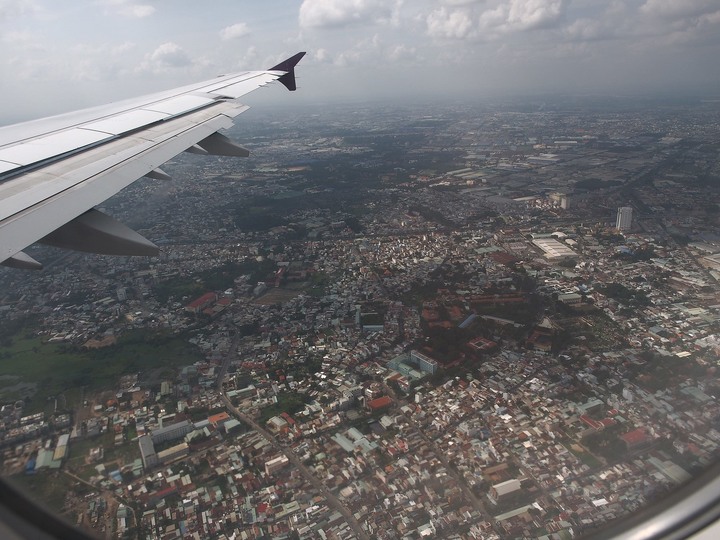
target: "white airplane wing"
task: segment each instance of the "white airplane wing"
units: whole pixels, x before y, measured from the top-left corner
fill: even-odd
[[[40,264],[21,250],[36,242],[89,252],[120,255],[155,255],[158,251],[157,246],[94,207],[143,176],[168,178],[158,167],[183,151],[212,155],[247,156],[249,152],[217,131],[234,125],[232,119],[249,108],[235,101],[240,97],[277,79],[290,90],[296,90],[294,67],[306,53],[301,52],[266,71],[251,71],[221,76],[211,80],[144,97],[58,116],[0,128],[0,263],[7,266],[26,268],[42,268]]]

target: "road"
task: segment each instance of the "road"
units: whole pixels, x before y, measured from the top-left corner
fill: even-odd
[[[232,341],[227,353],[217,373],[216,383],[219,391],[222,392],[222,383],[226,373],[232,360],[235,356],[242,337],[241,333],[235,333],[232,339]]]

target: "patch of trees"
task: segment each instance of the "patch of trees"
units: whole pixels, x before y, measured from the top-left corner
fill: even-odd
[[[612,426],[589,435],[584,439],[583,444],[593,453],[601,456],[610,462],[621,460],[626,456],[627,451],[627,447],[623,440],[619,438],[620,430],[620,426]]]
[[[407,211],[411,212],[415,212],[421,215],[426,220],[435,222],[446,227],[453,227],[456,225],[441,212],[421,204],[412,204]]]
[[[651,304],[651,302],[644,291],[630,289],[624,285],[619,283],[612,282],[610,283],[595,286],[596,290],[608,297],[623,303],[633,306],[646,306]]]
[[[622,259],[635,262],[642,261],[647,261],[657,256],[654,250],[651,246],[645,246],[637,249],[631,252],[622,252],[614,254],[614,258],[618,259]]]

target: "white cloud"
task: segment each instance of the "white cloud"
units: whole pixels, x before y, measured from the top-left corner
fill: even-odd
[[[250,68],[251,66],[260,67],[260,56],[258,51],[255,46],[250,46],[245,52],[237,61],[237,65],[239,68],[246,69]],[[268,64],[269,67],[274,64]]]
[[[303,0],[299,13],[299,22],[301,27],[330,28],[377,23],[397,22],[399,8],[403,0]]]
[[[477,36],[477,24],[473,20],[469,12],[462,10],[448,10],[443,7],[430,13],[427,18],[427,31],[430,36],[435,38],[454,39],[462,39]]]
[[[31,0],[0,0],[0,21],[8,20],[12,18],[37,12],[39,8],[35,2]]]
[[[313,53],[313,59],[319,63],[329,63],[339,67],[366,66],[378,67],[385,65],[419,63],[422,59],[416,47],[401,43],[387,44],[377,33],[370,38],[359,40],[349,48],[334,55],[324,49],[319,49]]]
[[[144,59],[139,66],[139,71],[146,71],[154,73],[162,73],[172,69],[182,68],[192,64],[191,59],[182,47],[173,42],[166,42],[157,47],[154,51],[145,55]]]
[[[113,46],[111,50],[112,54],[119,55],[128,52],[136,47],[135,43],[126,41],[118,45]]]
[[[719,5],[717,0],[648,0],[641,6],[640,11],[646,14],[671,19],[687,17],[694,17],[718,11]]]
[[[320,63],[328,62],[330,60],[330,56],[327,50],[323,48],[319,48],[311,54],[311,58]]]
[[[615,35],[615,28],[607,24],[607,21],[597,18],[580,18],[569,24],[565,30],[566,35],[573,41],[593,41],[607,39]]]
[[[473,4],[459,0],[450,0],[449,4],[461,7],[441,7],[431,12],[426,19],[427,34],[434,38],[462,40],[482,38],[484,40],[494,39],[503,34],[539,29],[553,26],[563,20],[566,7],[566,0],[521,0],[497,1],[486,4]]]
[[[103,4],[107,6],[110,11],[115,14],[130,18],[143,18],[151,16],[156,12],[156,8],[149,4],[142,4],[134,2],[130,0],[104,0]]]
[[[715,0],[686,0],[682,2],[673,2],[666,0],[648,0],[640,7],[638,25],[642,27],[647,40],[646,48],[655,48],[664,46],[709,45],[720,45],[720,4]]]
[[[10,31],[0,35],[0,41],[6,44],[7,49],[13,48],[14,49],[28,51],[44,51],[45,49],[42,45],[40,38],[37,34],[26,31]]]
[[[250,30],[246,22],[240,22],[223,28],[220,32],[221,39],[225,41],[236,39],[246,36],[250,34]]]
[[[566,4],[565,0],[511,0],[507,16],[507,23],[511,29],[516,29],[525,30],[545,27],[560,20],[564,12]]]
[[[171,42],[167,42],[162,44],[150,55],[150,59],[158,64],[173,67],[178,67],[188,65],[191,63],[187,54],[178,44]]]
[[[442,3],[446,5],[453,6],[464,6],[474,4],[482,3],[484,0],[442,0]]]
[[[414,47],[410,47],[402,44],[392,47],[390,47],[387,52],[387,57],[390,61],[395,62],[399,62],[405,60],[413,60],[417,59],[417,49]]]

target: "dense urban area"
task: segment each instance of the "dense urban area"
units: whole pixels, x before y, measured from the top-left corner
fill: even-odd
[[[0,271],[0,446],[3,476],[71,522],[104,538],[335,539],[418,539],[573,538],[656,501],[715,461],[720,443],[720,297],[720,103],[564,98],[476,105],[386,106],[368,104],[248,111],[228,135],[253,151],[248,160],[183,155],[162,167],[173,180],[141,180],[106,203],[104,209],[162,247],[160,257],[108,257],[36,247],[29,252],[46,267],[40,272]]]

